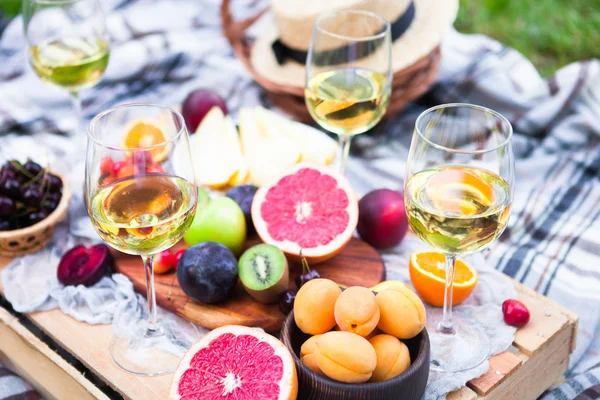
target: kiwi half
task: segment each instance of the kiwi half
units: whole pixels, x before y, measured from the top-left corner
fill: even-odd
[[[288,264],[284,254],[280,249],[275,246],[266,244],[260,244],[250,248],[240,257],[238,267],[239,277],[245,289],[253,298],[262,303],[267,304],[277,302],[281,293],[288,289],[289,281],[289,275]]]

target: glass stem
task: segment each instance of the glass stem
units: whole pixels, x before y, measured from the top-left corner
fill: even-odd
[[[454,273],[455,269],[456,255],[452,254],[445,254],[445,268],[446,276],[444,296],[443,316],[438,326],[438,331],[444,334],[454,334],[455,330],[453,326],[452,317],[452,307],[453,289]]]
[[[72,106],[75,117],[76,124],[75,127],[74,134],[77,135],[79,131],[81,124],[82,111],[81,100],[79,94],[79,92],[75,90],[71,91],[70,90]]]
[[[158,336],[162,333],[160,327],[157,315],[154,281],[153,255],[141,255],[144,265],[146,281],[148,309],[148,322],[146,334],[147,337]]]
[[[348,135],[341,134],[343,135],[339,135],[339,145],[341,153],[340,158],[340,171],[344,176],[346,173],[347,163],[348,159],[352,136]]]

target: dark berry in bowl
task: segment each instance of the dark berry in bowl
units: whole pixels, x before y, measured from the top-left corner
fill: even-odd
[[[5,195],[15,200],[20,200],[21,196],[21,185],[17,179],[9,179],[4,181],[2,186],[0,186],[0,193]]]
[[[0,196],[0,217],[9,217],[13,215],[16,210],[16,206],[14,201],[11,198],[3,196]]]
[[[59,264],[57,272],[57,277],[60,282],[65,285],[80,285],[91,286],[97,282],[105,275],[109,274],[113,264],[113,258],[107,245],[103,244],[99,244],[88,248],[82,245],[76,246],[64,254]]]
[[[42,211],[33,212],[27,215],[27,218],[28,226],[39,222],[46,218],[48,216],[48,212],[44,210],[40,210]]]
[[[60,193],[62,189],[63,184],[61,179],[57,176],[50,173],[46,175],[45,179],[47,183],[49,191],[52,192],[56,193]]]
[[[43,168],[37,163],[33,161],[30,160],[25,163],[24,168],[32,177],[36,177],[37,176],[42,172]]]
[[[31,185],[26,188],[22,195],[22,201],[25,205],[29,207],[40,208],[42,200],[42,194],[37,186],[38,185]]]
[[[7,231],[11,229],[11,224],[9,220],[0,220],[0,231]]]

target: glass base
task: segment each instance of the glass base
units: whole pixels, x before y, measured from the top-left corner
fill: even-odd
[[[160,329],[153,331],[147,331],[146,334],[135,337],[128,337],[113,336],[110,346],[110,353],[115,363],[125,370],[136,375],[149,376],[161,375],[173,372],[177,367],[182,355],[186,352],[187,348],[181,342],[173,341]]]
[[[452,329],[445,328],[439,325],[442,319],[442,309],[436,309],[427,315],[427,327],[430,338],[431,346],[431,370],[436,372],[447,373],[454,373],[469,370],[478,366],[489,358],[491,349],[490,340],[483,330],[476,326],[456,316],[453,319],[453,324]]]

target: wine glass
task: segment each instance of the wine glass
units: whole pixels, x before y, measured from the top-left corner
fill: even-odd
[[[23,13],[24,33],[29,45],[29,61],[36,74],[43,80],[69,91],[77,122],[76,131],[79,127],[81,114],[81,104],[79,93],[81,89],[94,86],[101,78],[107,66],[109,57],[109,45],[105,17],[100,0],[23,0]]]
[[[197,199],[197,187],[192,164],[188,135],[183,118],[179,113],[167,107],[149,104],[127,104],[104,111],[91,121],[87,147],[86,164],[85,194],[87,209],[94,227],[102,239],[112,247],[124,253],[141,256],[144,265],[147,289],[148,322],[136,325],[128,337],[114,335],[110,351],[115,362],[127,371],[142,375],[155,375],[174,371],[185,348],[172,350],[178,343],[170,343],[157,318],[153,263],[153,255],[169,248],[180,241],[190,226],[195,214]],[[125,148],[121,145],[123,135],[133,124],[137,124],[137,129],[161,129],[165,141],[149,147]]]
[[[389,101],[391,89],[391,43],[390,24],[383,17],[368,11],[351,10],[323,14],[316,19],[309,48],[306,65],[305,101],[312,118],[323,128],[339,136],[341,155],[339,159],[342,173],[345,173],[350,146],[351,138],[355,135],[365,132],[379,122],[385,113]]]
[[[432,369],[441,372],[454,372],[463,371],[477,366],[489,356],[490,348],[489,339],[482,329],[452,316],[452,295],[456,255],[480,251],[490,245],[504,230],[508,221],[513,197],[514,177],[514,162],[511,142],[512,128],[508,120],[496,112],[483,107],[467,104],[448,104],[431,108],[422,113],[417,119],[407,163],[404,190],[405,208],[410,226],[420,239],[431,246],[445,253],[445,265],[438,266],[445,270],[446,278],[443,313],[430,313],[427,324],[430,331],[432,346]]]

